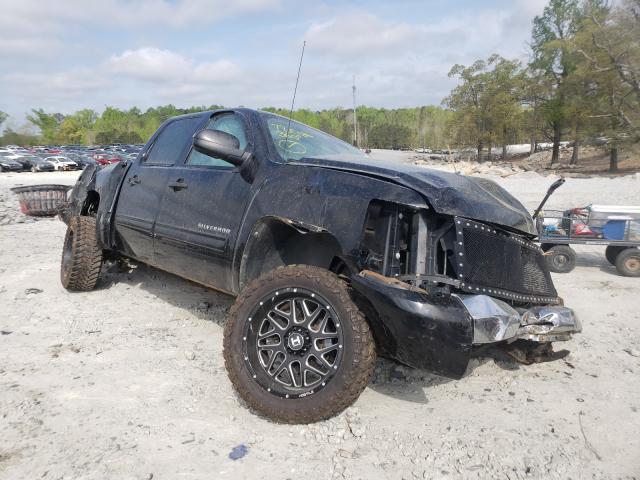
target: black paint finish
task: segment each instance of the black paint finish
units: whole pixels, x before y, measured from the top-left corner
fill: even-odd
[[[455,297],[447,295],[432,295],[390,285],[375,279],[356,275],[351,278],[352,287],[367,300],[377,314],[370,318],[377,343],[382,354],[412,367],[425,369],[449,378],[461,378],[466,371],[471,352],[473,336],[473,321],[460,301]]]
[[[463,374],[467,366],[473,335],[472,322],[463,306],[454,296],[419,293],[360,276],[360,251],[367,212],[373,201],[401,205],[405,212],[425,211],[480,220],[529,237],[535,234],[530,215],[520,203],[495,183],[412,166],[379,162],[358,154],[309,158],[284,163],[270,137],[266,120],[270,114],[246,109],[235,109],[193,114],[166,121],[151,138],[136,160],[99,169],[89,166],[81,176],[71,196],[65,216],[86,214],[89,203],[95,202],[99,241],[105,250],[123,254],[217,289],[237,294],[251,278],[243,278],[258,269],[247,256],[265,255],[267,265],[277,265],[277,259],[298,258],[307,250],[318,249],[308,257],[320,262],[337,260],[351,277],[352,285],[375,311],[371,321],[378,344],[386,354],[404,363],[456,378]],[[233,168],[217,168],[190,164],[187,160],[192,149],[192,136],[205,127],[213,115],[236,114],[242,118],[248,140],[247,165]],[[188,121],[189,133],[179,154],[160,165],[144,163],[168,124],[180,119]],[[261,247],[272,245],[262,234],[269,235],[268,226],[277,224],[307,237],[289,252],[260,252]],[[287,238],[288,232],[280,229],[280,235]]]

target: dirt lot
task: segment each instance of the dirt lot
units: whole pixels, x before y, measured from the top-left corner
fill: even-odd
[[[570,274],[554,276],[557,289],[582,320],[585,332],[559,347],[572,352],[563,360],[525,367],[488,357],[475,359],[462,381],[451,381],[380,360],[372,383],[353,407],[334,419],[309,426],[278,426],[251,413],[238,402],[225,373],[222,356],[222,326],[233,299],[144,266],[126,273],[110,266],[103,274],[97,292],[72,294],[62,289],[58,277],[61,247],[66,226],[56,219],[23,223],[7,187],[27,183],[73,183],[76,173],[0,174],[0,479],[44,479],[309,478],[369,478],[634,479],[640,477],[640,279],[621,278],[605,260],[601,248],[580,248],[577,268]],[[576,206],[587,203],[640,204],[640,175],[624,177],[569,180],[555,196],[551,206]],[[497,179],[532,209],[552,179],[530,172]],[[244,457],[234,461],[228,457],[233,448],[241,444],[249,449]]]

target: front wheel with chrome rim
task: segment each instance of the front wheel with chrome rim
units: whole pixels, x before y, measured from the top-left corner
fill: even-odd
[[[334,274],[321,268],[302,265],[278,268],[267,273],[250,283],[237,299],[231,310],[225,329],[224,349],[225,363],[231,380],[239,395],[256,411],[274,420],[289,423],[309,423],[333,416],[354,402],[367,385],[375,364],[375,347],[368,324],[349,294],[348,286]]]

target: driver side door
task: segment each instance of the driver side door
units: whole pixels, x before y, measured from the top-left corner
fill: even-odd
[[[155,257],[161,267],[178,275],[221,290],[232,291],[232,255],[239,227],[249,197],[251,185],[241,178],[237,168],[224,160],[205,155],[192,148],[183,163],[173,167],[165,188],[155,227]],[[251,143],[250,129],[241,114],[234,112],[222,112],[213,115],[204,128],[226,132],[238,138],[242,150]]]
[[[156,264],[153,253],[154,227],[169,173],[175,163],[182,161],[190,146],[193,133],[202,122],[202,116],[175,119],[164,125],[147,151],[136,160],[127,173],[119,195],[115,215],[116,248],[128,256],[152,265]]]

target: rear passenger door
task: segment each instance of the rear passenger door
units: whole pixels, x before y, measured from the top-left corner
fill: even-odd
[[[202,121],[202,116],[175,119],[164,125],[153,143],[145,153],[137,159],[128,172],[121,189],[115,214],[115,224],[117,248],[127,255],[149,264],[156,264],[153,253],[153,233],[155,222],[170,171],[173,165],[183,161],[192,141],[192,136]]]
[[[156,237],[155,248],[156,259],[161,267],[179,275],[222,290],[232,291],[231,272],[232,255],[238,230],[248,199],[251,185],[244,181],[235,167],[226,161],[208,156],[191,149],[184,163],[173,167],[165,189],[155,228]],[[238,137],[241,150],[251,143],[250,131],[241,114],[233,112],[222,112],[212,116],[205,128],[224,131]]]

